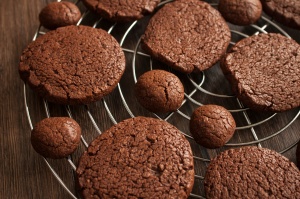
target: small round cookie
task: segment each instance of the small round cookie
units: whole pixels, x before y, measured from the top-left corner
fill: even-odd
[[[41,96],[51,102],[62,104],[67,104],[71,105],[92,103],[99,100],[104,96],[108,94],[116,87],[124,72],[125,68],[125,56],[118,42],[109,34],[106,31],[86,26],[65,26],[57,29],[37,38],[34,42],[30,43],[24,51],[21,57],[19,67],[19,72],[22,79],[35,91]]]
[[[81,129],[78,123],[74,120],[70,118],[66,117],[51,117],[42,120],[36,124],[31,133],[31,143],[35,151],[46,158],[50,158],[55,159],[64,158],[73,153],[77,148],[80,142],[81,133]]]
[[[293,28],[300,29],[300,1],[298,0],[261,0],[263,7],[264,12],[270,16],[275,20],[285,25]]]
[[[232,90],[243,103],[250,108],[257,111],[285,111],[300,106],[300,72],[299,68],[300,60],[300,45],[295,41],[279,34],[270,33],[268,34],[261,34],[249,37],[242,40],[235,44],[224,57],[221,62],[221,68],[232,86]]]
[[[135,88],[135,94],[138,101],[143,107],[150,111],[157,113],[164,113],[168,112],[175,111],[180,107],[184,99],[184,88],[179,78],[175,75],[169,72],[162,70],[152,70],[145,73],[139,77],[136,83]]]
[[[255,23],[260,17],[262,13],[262,5],[260,1],[261,0],[220,0],[218,5],[218,9],[222,15],[225,19],[227,21],[233,24],[245,26],[248,25]]]
[[[87,8],[98,13],[104,18],[117,22],[126,22],[133,21],[139,19],[148,14],[152,13],[160,1],[161,0],[128,0],[124,1],[120,0],[82,0],[82,1]]]
[[[151,18],[149,23],[142,38],[142,47],[152,56],[178,71],[185,73],[190,73],[194,71],[204,70],[214,65],[226,51],[231,38],[231,34],[228,26],[218,11],[205,2],[197,0],[178,0],[167,4],[163,7]]]
[[[249,146],[240,148],[232,149],[223,152],[211,161],[206,172],[204,182],[204,186],[207,199],[215,198],[213,199],[250,198],[300,198],[300,172],[294,163],[290,161],[285,157],[278,153],[269,149],[263,148],[259,148],[255,146]]]
[[[115,125],[103,133],[94,140],[80,159],[76,172],[81,193],[84,199],[91,198],[188,198],[193,186],[194,180],[194,167],[192,151],[189,143],[177,128],[170,124],[164,121],[152,118],[140,117],[125,120]]]
[[[194,111],[191,117],[190,124],[190,130],[196,142],[201,145],[205,147],[210,149],[217,148],[224,146],[230,139],[233,135],[236,127],[235,121],[231,114],[228,110],[221,106],[215,105],[204,105],[194,110]]]
[[[73,3],[65,1],[60,1],[62,2],[54,2],[50,3],[45,7],[42,10],[39,15],[39,20],[42,26],[49,29],[57,29],[55,28],[71,25],[76,25],[79,20],[81,17],[81,13],[78,7]]]

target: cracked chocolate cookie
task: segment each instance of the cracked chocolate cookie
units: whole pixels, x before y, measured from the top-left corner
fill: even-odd
[[[248,25],[255,23],[260,17],[262,13],[262,5],[260,1],[261,0],[220,0],[218,5],[218,9],[222,15],[226,20],[227,21],[233,24],[245,26]]]
[[[39,15],[39,20],[42,26],[49,29],[57,29],[55,28],[71,25],[76,25],[79,20],[81,17],[81,13],[78,7],[73,3],[65,1],[60,1],[62,2],[54,2],[50,3],[45,7],[42,10]]]
[[[231,149],[223,152],[211,161],[208,167],[205,175],[204,184],[206,196],[208,199],[213,198],[215,199],[220,198],[224,199],[239,198],[300,198],[300,172],[294,163],[290,162],[287,158],[276,152],[265,148],[260,148],[253,146]]]
[[[299,67],[300,61],[300,45],[295,41],[279,34],[270,33],[268,34],[261,34],[243,39],[234,45],[224,57],[221,62],[221,68],[232,86],[232,90],[243,103],[250,108],[257,111],[284,111],[300,106],[300,71]]]
[[[115,125],[103,133],[92,142],[85,153],[81,157],[76,171],[81,193],[84,199],[91,198],[188,198],[193,186],[194,180],[194,167],[192,151],[189,143],[177,128],[170,124],[164,121],[152,118],[140,117],[125,120]]]
[[[270,16],[275,20],[285,25],[293,28],[300,29],[300,1],[296,0],[261,0],[263,7],[264,12]]]
[[[39,37],[27,46],[22,55],[20,60],[19,69],[20,77],[35,91],[42,97],[51,102],[70,105],[91,103],[99,100],[104,96],[108,94],[116,87],[124,72],[125,68],[125,56],[118,42],[110,35],[106,31],[86,26],[66,26],[46,33],[45,35]]]
[[[66,117],[51,117],[42,120],[36,124],[31,133],[31,143],[36,152],[45,157],[55,159],[64,158],[73,153],[77,148],[80,142],[81,133],[81,129],[78,123],[74,120],[70,118]]]
[[[214,65],[225,52],[229,44],[231,38],[231,34],[228,26],[218,11],[205,2],[197,0],[178,0],[167,4],[158,11],[151,19],[142,38],[142,47],[153,57],[163,62],[176,70],[186,73],[190,73],[194,71],[204,70]]]
[[[215,105],[204,105],[194,110],[194,111],[191,117],[190,124],[190,130],[196,142],[200,145],[210,149],[217,148],[224,146],[226,142],[228,142],[233,135],[236,127],[235,121],[231,114],[228,110],[221,106]]]
[[[124,1],[120,0],[82,0],[82,1],[86,6],[88,8],[93,11],[95,11],[103,17],[112,21],[119,22],[126,22],[135,20],[139,19],[148,14],[152,13],[160,1],[161,0],[128,0]]]
[[[135,86],[135,94],[138,101],[143,107],[150,111],[157,113],[164,113],[168,112],[175,111],[180,107],[184,99],[184,88],[179,78],[175,75],[169,72],[162,70],[153,70],[145,73],[139,77]]]

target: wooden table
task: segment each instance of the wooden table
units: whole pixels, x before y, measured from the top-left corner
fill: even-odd
[[[33,150],[30,144],[30,128],[26,114],[24,102],[24,91],[23,83],[20,79],[18,73],[18,62],[22,51],[32,39],[36,30],[39,25],[38,18],[38,12],[51,0],[24,0],[22,1],[13,0],[9,1],[0,1],[0,21],[1,25],[0,44],[1,51],[0,56],[0,78],[1,84],[0,89],[1,93],[0,124],[1,167],[0,178],[0,198],[41,198],[45,199],[49,198],[53,199],[60,198],[71,198],[69,194],[63,189],[45,163],[44,159]],[[298,118],[285,130],[284,135],[277,137],[270,143],[262,143],[263,146],[275,149],[279,151],[283,150],[286,146],[296,142],[300,137],[300,119]],[[89,132],[93,134],[86,136],[89,143],[97,133],[94,128],[91,122],[88,123],[84,122],[90,118],[86,113],[85,107],[72,108],[72,115],[82,126],[84,133]],[[68,164],[67,160],[49,161],[58,172],[72,192],[74,193],[73,173]],[[91,112],[95,117],[102,131],[110,127],[114,123],[109,119],[109,115],[104,111],[103,101],[91,106]],[[32,97],[29,102],[33,125],[41,118],[46,117],[45,112],[41,109],[43,102],[38,98]],[[125,109],[118,103],[114,107],[114,97],[118,97],[118,92],[115,92],[112,97],[107,98],[106,101],[117,121],[130,117]],[[263,131],[267,132],[274,126],[279,125],[280,121],[287,122],[290,120],[289,116],[283,115],[277,120],[263,127]],[[66,114],[63,107],[50,105],[51,115]],[[299,31],[285,28],[288,33],[299,42],[300,40]],[[283,154],[295,162],[295,146]],[[152,116],[136,104],[137,111],[133,108],[135,113]],[[83,144],[75,156],[75,160],[79,157],[84,148]],[[195,106],[187,106],[189,115]],[[129,104],[135,103],[134,99],[128,99]],[[298,110],[293,110],[290,115],[295,115]],[[184,127],[181,130],[188,132],[188,127]],[[129,88],[122,88],[126,91],[131,92]],[[28,95],[34,96],[29,89]],[[207,152],[208,155],[216,153],[214,152]],[[127,53],[130,58],[133,53]],[[131,46],[130,41],[126,45]],[[130,80],[132,85],[133,80]]]

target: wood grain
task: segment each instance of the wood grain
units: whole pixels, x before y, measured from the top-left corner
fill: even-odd
[[[26,119],[25,108],[23,101],[23,83],[20,79],[18,73],[18,64],[21,53],[27,44],[31,41],[35,31],[39,24],[37,16],[42,7],[46,5],[46,1],[29,0],[19,1],[14,0],[10,1],[0,1],[0,19],[1,23],[0,46],[0,78],[1,84],[0,89],[1,93],[0,98],[0,137],[1,154],[0,173],[0,198],[69,198],[69,196],[58,183],[50,171],[46,166],[43,160],[32,148],[30,144],[30,130],[27,118]]]
[[[32,148],[30,144],[30,127],[28,123],[23,100],[23,82],[19,79],[18,68],[19,58],[23,50],[32,39],[37,27],[39,26],[38,17],[39,11],[51,0],[12,0],[10,1],[0,1],[0,26],[1,30],[0,37],[0,79],[1,83],[0,88],[0,147],[1,151],[0,174],[0,198],[20,198],[24,199],[41,198],[46,199],[71,198],[58,182],[47,167],[42,157],[37,154]],[[276,149],[281,150],[286,146],[296,141],[300,138],[300,119],[298,118],[283,134],[267,143],[263,143],[264,146]],[[88,142],[98,135],[89,119],[84,107],[72,107],[73,117],[77,120],[84,130],[84,134]],[[66,183],[73,193],[75,193],[73,174],[66,160],[49,161],[55,168]],[[92,114],[95,115],[96,121],[99,125],[101,130],[105,130],[113,124],[105,110],[103,103],[96,103],[89,106]],[[117,121],[130,117],[126,110],[123,106],[121,101],[117,101],[120,97],[118,91],[112,93],[110,97],[106,98],[108,106],[112,107],[111,111],[115,116]],[[44,103],[29,90],[28,94],[30,97],[28,102],[32,116],[33,124],[45,117],[45,113],[42,108]],[[291,116],[287,114],[263,126],[260,130],[266,133],[275,126],[288,121]],[[132,71],[128,70],[121,82],[128,86],[121,86],[126,93],[132,93],[131,87],[134,83],[132,79]],[[128,101],[135,114],[140,114],[153,116],[136,104],[135,98],[127,98]],[[178,115],[169,121],[183,126],[181,130],[187,132],[187,121],[183,120]],[[50,104],[51,115],[67,115],[61,106],[53,106]],[[198,145],[193,145],[194,150],[198,150],[200,155],[204,157],[212,156],[217,152],[213,151],[203,151]],[[289,34],[300,43],[299,31],[289,29],[284,27]],[[295,162],[295,147],[283,154]],[[83,144],[74,157],[75,163],[84,149]],[[185,110],[189,115],[195,107],[191,106],[184,106]],[[132,55],[127,52],[128,64],[130,68]],[[129,47],[133,45],[130,40],[125,45]],[[137,35],[133,35],[131,40],[138,39]],[[290,112],[290,115],[294,115],[297,110]],[[235,139],[238,139],[243,136],[243,132],[240,132],[242,134]],[[135,31],[141,31],[138,26]],[[257,118],[249,113],[250,117]],[[194,191],[201,188],[195,187]],[[200,168],[199,173],[204,172]],[[129,83],[125,82],[130,78]]]

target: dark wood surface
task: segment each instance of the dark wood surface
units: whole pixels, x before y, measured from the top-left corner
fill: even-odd
[[[41,198],[45,199],[70,198],[69,194],[65,191],[55,178],[45,163],[42,157],[37,154],[32,148],[30,144],[30,127],[27,119],[24,102],[23,83],[20,79],[18,73],[18,62],[22,51],[32,39],[36,30],[39,25],[38,18],[38,12],[51,0],[26,0],[18,1],[16,0],[6,1],[0,0],[0,26],[1,30],[0,37],[0,79],[1,83],[0,88],[1,93],[0,98],[1,105],[0,112],[0,146],[1,150],[0,173],[0,198]],[[261,145],[280,151],[296,141],[300,138],[300,119],[298,118],[293,123],[282,135],[268,143]],[[78,120],[83,129],[84,133],[91,132],[92,136],[86,136],[88,143],[97,134],[91,122],[87,122],[88,116],[85,112],[84,107],[72,107],[73,117]],[[64,180],[69,188],[74,193],[73,173],[68,164],[67,160],[49,161]],[[105,130],[113,124],[104,110],[103,103],[97,103],[90,106],[91,113],[95,115],[96,121],[100,126],[100,130]],[[45,113],[41,107],[43,106],[42,101],[28,90],[28,95],[32,96],[29,100],[30,109],[33,124],[37,122],[41,118],[45,117]],[[113,93],[111,97],[106,99],[108,104],[117,121],[130,117],[126,111],[114,98],[119,98],[118,93]],[[279,117],[265,126],[261,127],[263,132],[274,131],[273,127],[287,121],[296,114],[298,110],[294,110]],[[52,115],[67,115],[62,107],[49,105]],[[295,147],[282,154],[295,162]],[[299,31],[285,28],[289,34],[299,42],[300,40]],[[140,106],[136,112],[134,109],[134,113],[148,115]],[[81,145],[79,150],[75,156],[75,161],[84,149]],[[181,124],[181,119],[180,117],[173,119],[177,124]],[[130,98],[127,100],[135,106],[136,101]],[[189,115],[194,106],[187,106]],[[131,72],[125,77],[131,77]],[[186,127],[180,130],[187,131]],[[127,88],[122,87],[127,93]],[[126,45],[131,46],[130,41]],[[128,56],[130,59],[131,55],[129,52]],[[127,81],[123,79],[123,84]],[[131,79],[129,84],[133,84]],[[250,112],[248,117],[252,117]]]
[[[23,49],[32,39],[36,29],[39,25],[38,18],[39,11],[50,1],[38,0],[29,0],[19,1],[14,0],[10,1],[0,1],[0,27],[1,31],[0,36],[0,58],[1,62],[0,67],[0,78],[1,84],[0,88],[1,92],[0,99],[0,133],[1,131],[0,140],[1,155],[0,168],[0,198],[6,199],[13,198],[69,198],[69,196],[66,192],[59,184],[45,164],[42,158],[34,152],[30,144],[30,130],[27,118],[26,119],[25,108],[23,101],[23,84],[18,75],[18,66],[19,58]]]

